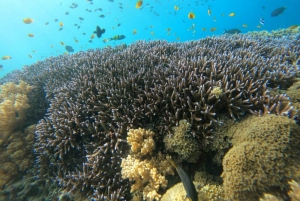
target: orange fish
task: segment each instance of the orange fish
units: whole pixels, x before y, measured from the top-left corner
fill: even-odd
[[[30,37],[34,37],[34,34],[30,33],[27,35]]]
[[[62,28],[64,26],[63,22],[60,22],[59,24]]]
[[[30,24],[35,21],[31,18],[24,18],[23,21],[25,24]]]
[[[140,0],[136,3],[135,7],[138,9],[141,8],[141,7],[143,3],[143,2],[144,1]]]
[[[191,12],[188,14],[188,18],[191,19],[195,19],[196,15],[192,12]]]
[[[214,27],[209,30],[212,32],[213,32],[217,30],[218,29]]]

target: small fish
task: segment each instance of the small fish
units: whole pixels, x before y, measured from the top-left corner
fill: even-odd
[[[12,57],[7,55],[5,56],[4,57],[3,55],[2,60],[8,60],[12,59]]]
[[[214,27],[209,30],[212,32],[213,32],[217,30],[217,29],[218,28]]]
[[[92,43],[92,40],[87,41],[90,43]]]
[[[210,7],[208,7],[208,12],[207,10],[209,17],[211,15],[211,11]]]
[[[176,4],[174,7],[174,10],[178,11],[179,9],[179,8]]]
[[[170,163],[176,170],[182,182],[188,198],[190,198],[191,201],[197,201],[198,199],[198,195],[195,187],[194,184],[190,178],[184,170],[173,161],[170,159],[167,160],[170,162]]]
[[[102,14],[98,16],[101,18],[104,18],[106,16]]]
[[[242,26],[243,28],[247,28],[249,26],[247,24],[243,24]]]
[[[206,28],[201,28],[202,31],[206,31]]]
[[[84,20],[84,18],[80,17],[79,16],[79,20]]]
[[[58,19],[55,19],[54,22],[58,22]]]
[[[106,39],[101,40],[105,43],[109,42],[111,40],[109,39],[106,38]]]
[[[32,58],[32,55],[28,54],[28,57],[31,58]]]
[[[179,41],[180,39],[180,37],[178,37],[175,39]]]
[[[61,27],[60,26],[59,31],[63,30],[63,27]]]
[[[69,12],[66,12],[65,15],[69,15]]]
[[[137,33],[137,30],[135,28],[132,32],[133,35]]]
[[[257,25],[257,28],[261,28],[261,25]]]
[[[227,16],[234,17],[235,15],[235,13],[233,12],[231,13]]]
[[[237,34],[242,32],[238,29],[231,29],[229,30],[224,30],[224,33],[231,34]]]
[[[3,66],[4,65],[0,65],[0,70],[2,70]]]
[[[121,23],[118,23],[117,26],[120,27],[121,25]]]
[[[60,21],[59,26],[63,27],[64,25],[62,21],[61,23]]]
[[[65,48],[68,52],[74,52],[74,51],[73,47],[72,47],[68,45],[66,45]]]
[[[30,24],[35,21],[31,18],[24,18],[23,21],[25,24]]]
[[[92,34],[90,37],[90,39],[93,39],[95,36],[95,34]]]
[[[46,21],[45,26],[49,24],[49,22],[47,22]]]
[[[30,33],[27,35],[30,37],[34,37],[34,34]]]
[[[135,8],[139,9],[139,7],[140,9],[143,3],[143,1],[142,0],[138,0],[138,1],[135,6]]]
[[[64,42],[60,42],[60,44],[64,46]]]
[[[98,36],[96,37],[100,38],[102,35],[103,34],[105,33],[105,29],[102,29],[98,26],[96,26],[96,31],[93,32]]]
[[[264,18],[260,18],[259,22],[260,22],[261,25],[264,25],[265,21],[264,22]]]
[[[262,9],[266,9],[266,7],[264,6],[262,6]]]
[[[77,40],[74,36],[74,40],[77,44],[79,42],[78,39]]]
[[[286,9],[285,5],[284,7],[281,7],[276,9],[271,13],[271,17],[275,17],[281,15],[284,11]]]
[[[196,16],[193,12],[189,12],[188,14],[188,18],[191,19],[195,19],[196,17]]]
[[[113,40],[121,40],[125,38],[125,36],[123,35],[116,35],[112,38],[110,39]]]

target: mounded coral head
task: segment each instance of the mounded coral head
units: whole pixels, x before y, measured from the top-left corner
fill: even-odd
[[[191,136],[190,132],[191,126],[189,122],[185,120],[181,120],[180,122],[179,120],[179,126],[173,128],[174,132],[172,136],[166,136],[164,139],[165,146],[168,151],[177,153],[179,157],[178,159],[180,160],[184,160],[188,162],[193,162],[193,163],[197,162],[198,159],[200,154],[200,146],[197,140]]]
[[[237,124],[232,129],[234,132],[232,141],[233,146],[226,154],[223,160],[223,171],[222,175],[224,188],[227,199],[240,200],[256,200],[265,192],[270,191],[271,187],[277,186],[283,188],[287,186],[287,180],[291,179],[297,175],[297,168],[299,165],[298,157],[300,153],[300,127],[292,120],[286,117],[271,115],[265,115],[261,117],[249,117]]]

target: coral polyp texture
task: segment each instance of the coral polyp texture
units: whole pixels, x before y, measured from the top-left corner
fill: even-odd
[[[231,36],[210,37],[200,40],[181,43],[169,43],[161,40],[149,42],[139,41],[128,46],[124,45],[111,48],[98,49],[50,58],[27,67],[23,70],[14,72],[1,79],[0,83],[21,80],[44,90],[49,106],[47,113],[37,126],[35,148],[40,176],[49,175],[67,192],[84,194],[95,200],[120,200],[130,195],[130,181],[121,177],[121,159],[127,157],[127,129],[150,128],[157,135],[154,140],[158,150],[164,151],[163,138],[168,135],[172,138],[173,127],[179,126],[179,121],[185,119],[190,125],[189,138],[199,144],[200,152],[214,137],[212,132],[215,125],[221,124],[220,115],[235,119],[247,114],[260,115],[270,113],[292,117],[290,112],[293,108],[285,94],[270,95],[269,91],[275,88],[285,89],[292,85],[297,75],[297,70],[289,59],[294,55],[298,57],[300,46],[299,38],[295,35],[279,38],[264,37],[244,35],[235,35]]]
[[[263,193],[267,192],[272,194],[272,189],[283,189],[287,187],[289,180],[299,178],[299,171],[300,163],[298,159],[300,152],[300,126],[296,124],[294,120],[281,116],[267,115],[260,117],[253,116],[249,117],[232,127],[232,131],[227,132],[234,132],[232,140],[233,146],[226,154],[223,160],[223,171],[222,175],[224,188],[227,199],[240,200],[257,200]]]

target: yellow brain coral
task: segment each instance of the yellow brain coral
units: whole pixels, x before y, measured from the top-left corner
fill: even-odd
[[[264,192],[270,192],[271,187],[276,186],[282,188],[287,187],[286,179],[292,179],[296,176],[299,163],[298,158],[300,154],[300,127],[292,120],[286,117],[273,115],[266,115],[262,117],[252,116],[237,124],[234,129],[232,142],[233,146],[226,154],[223,160],[223,171],[222,175],[224,188],[227,199],[252,201],[253,200],[258,200]]]

